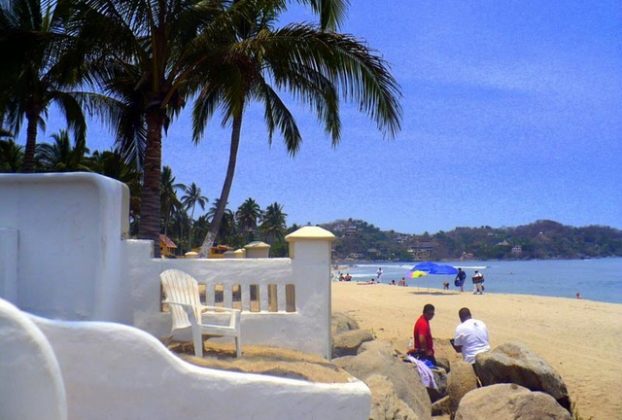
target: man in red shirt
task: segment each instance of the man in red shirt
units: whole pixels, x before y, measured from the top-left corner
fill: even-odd
[[[414,349],[416,354],[422,359],[427,359],[436,364],[434,356],[433,341],[429,321],[434,317],[435,309],[432,304],[426,304],[423,309],[423,313],[417,320],[414,326],[413,332],[415,348]]]

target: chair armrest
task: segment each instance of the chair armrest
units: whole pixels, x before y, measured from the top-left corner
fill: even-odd
[[[191,324],[195,325],[198,324],[195,314],[193,306],[188,304],[167,300],[163,300],[163,304],[164,303],[171,305],[180,306],[186,313],[191,323]]]
[[[241,310],[237,309],[220,307],[201,305],[201,312],[208,310],[230,314],[229,323],[229,328],[234,328],[239,331],[240,320],[241,316]]]

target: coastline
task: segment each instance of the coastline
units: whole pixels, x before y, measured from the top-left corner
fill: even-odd
[[[355,283],[332,282],[332,311],[345,313],[357,320],[362,328],[371,329],[379,339],[390,341],[397,350],[404,351],[411,333],[413,323],[420,314],[424,304],[431,303],[436,307],[436,316],[431,322],[432,333],[437,343],[437,354],[453,360],[458,356],[445,343],[453,334],[458,321],[457,311],[464,306],[470,307],[474,317],[485,322],[489,328],[491,347],[510,341],[522,342],[550,363],[560,374],[567,384],[572,400],[576,402],[580,414],[588,419],[591,415],[596,419],[616,419],[622,412],[622,399],[618,390],[622,388],[622,360],[619,356],[619,339],[622,335],[622,304],[601,302],[589,300],[514,294],[491,293],[481,296],[472,294],[421,288],[391,286],[383,284],[366,287],[355,287]]]

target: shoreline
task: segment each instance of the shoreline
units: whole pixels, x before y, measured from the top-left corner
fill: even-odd
[[[474,317],[487,323],[492,347],[511,341],[522,342],[542,357],[558,371],[566,383],[572,399],[577,405],[580,414],[586,418],[592,416],[596,419],[618,418],[622,410],[622,399],[617,391],[622,387],[622,360],[618,354],[619,338],[622,334],[622,304],[572,298],[500,293],[491,293],[480,296],[471,293],[412,287],[403,287],[381,284],[370,287],[355,287],[355,283],[332,282],[332,312],[343,312],[357,320],[362,328],[372,330],[378,338],[391,342],[397,350],[404,352],[415,320],[420,314],[424,304],[431,303],[436,307],[436,316],[431,322],[432,335],[439,344],[437,353],[452,360],[458,356],[445,343],[453,334],[459,322],[457,312],[463,306],[470,307]]]

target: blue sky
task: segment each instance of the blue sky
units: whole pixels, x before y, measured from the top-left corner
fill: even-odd
[[[342,30],[364,40],[387,60],[402,89],[403,123],[402,130],[394,140],[385,140],[372,123],[352,106],[342,105],[342,141],[336,149],[306,109],[291,103],[305,141],[294,159],[288,156],[278,137],[269,148],[261,111],[253,106],[244,120],[236,175],[229,203],[232,209],[251,196],[263,207],[275,201],[283,204],[290,224],[320,223],[348,217],[363,219],[380,227],[408,233],[435,232],[461,226],[514,226],[545,218],[576,226],[599,224],[622,228],[622,9],[617,1],[431,1],[399,0],[385,1],[353,0]],[[196,182],[211,201],[219,196],[227,163],[229,131],[220,129],[218,118],[211,123],[200,146],[192,145],[190,117],[188,110],[171,126],[163,148],[163,162],[171,166],[180,183]],[[94,122],[89,125],[88,145],[92,150],[112,147],[112,135]],[[44,139],[65,124],[55,112],[51,113]],[[308,20],[313,16],[295,7],[285,19]]]

